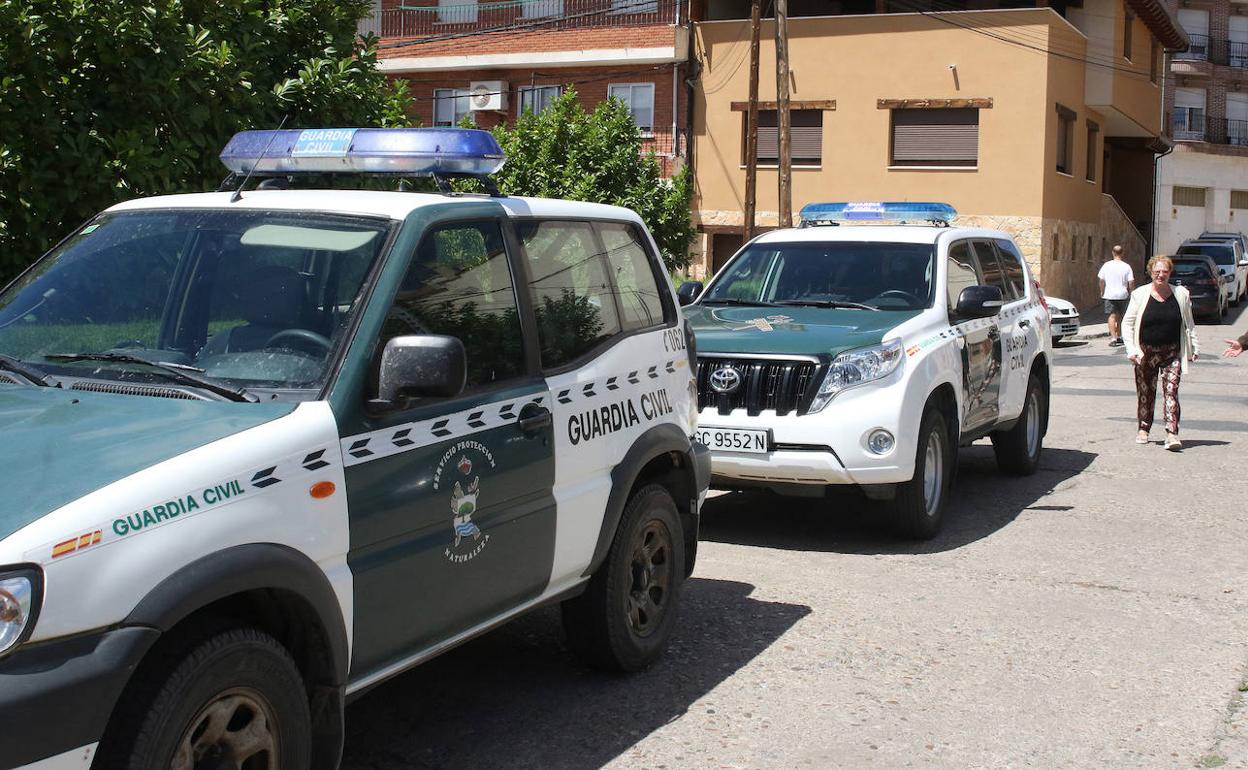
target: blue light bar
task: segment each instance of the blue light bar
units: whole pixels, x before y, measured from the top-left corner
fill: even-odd
[[[503,151],[491,133],[482,130],[451,128],[346,128],[342,129],[271,130],[244,131],[235,135],[220,154],[220,159],[229,170],[238,174],[287,174],[337,172],[422,175],[439,174],[480,176],[497,172],[505,162]]]
[[[931,202],[830,202],[808,204],[801,209],[799,217],[803,224],[812,224],[822,222],[856,222],[879,221],[904,222],[931,222],[948,223],[957,216],[956,210],[947,203]]]

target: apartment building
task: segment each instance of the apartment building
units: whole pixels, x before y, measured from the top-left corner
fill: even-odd
[[[361,23],[361,31],[376,33],[382,41],[378,67],[392,77],[407,80],[414,103],[414,118],[423,126],[451,126],[466,119],[485,129],[513,120],[525,109],[541,111],[567,87],[573,87],[587,112],[611,96],[625,101],[645,138],[645,145],[659,156],[667,175],[679,167],[688,151],[687,132],[691,85],[685,81],[690,34],[686,0],[375,0],[372,14]]]
[[[1159,162],[1157,221],[1157,250],[1171,254],[1181,242],[1206,230],[1248,232],[1248,2],[1221,0],[1184,0],[1175,8],[1177,19],[1191,41],[1188,50],[1172,54],[1168,63],[1165,92],[1166,113],[1175,145],[1173,152]]]
[[[1164,51],[1186,48],[1187,38],[1160,0],[1015,1],[945,0],[791,0],[789,26],[793,208],[825,200],[933,200],[950,202],[960,213],[959,222],[1011,231],[1048,292],[1085,305],[1097,300],[1096,271],[1114,243],[1123,243],[1131,260],[1142,268],[1152,223],[1154,156],[1168,146],[1163,137],[1161,77]],[[716,269],[741,245],[746,161],[744,154],[749,48],[749,0],[704,0],[694,6],[693,49],[699,72],[692,123],[696,193],[694,217],[699,231],[694,262],[703,273]],[[774,26],[763,24],[756,225],[776,227],[778,206]]]

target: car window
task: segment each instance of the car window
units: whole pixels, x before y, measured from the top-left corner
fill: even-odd
[[[530,221],[517,224],[530,277],[529,289],[537,321],[543,368],[553,368],[567,364],[622,330],[620,311],[604,257],[588,222]]]
[[[994,286],[1001,290],[1003,300],[1007,302],[1016,299],[1013,288],[1006,279],[1005,272],[999,260],[995,249],[989,241],[974,241],[974,249],[977,255],[981,273],[985,285]]]
[[[976,261],[973,255],[969,241],[961,241],[950,245],[947,262],[948,276],[947,284],[948,294],[948,307],[950,311],[956,310],[958,299],[963,289],[982,283],[977,273]]]
[[[1023,298],[1027,296],[1026,274],[1023,264],[1023,257],[1015,245],[1010,240],[998,239],[994,241],[997,248],[998,256],[1004,268],[1007,281],[1012,285],[1016,298]]]
[[[622,328],[627,331],[658,325],[664,323],[664,311],[659,286],[646,251],[638,239],[635,228],[623,223],[595,223],[596,228],[605,248],[607,263],[610,267],[618,294]]]
[[[704,294],[700,302],[737,301],[761,303],[825,304],[832,303],[861,303],[883,310],[915,310],[932,306],[933,248],[930,244],[887,242],[826,241],[822,242],[768,242],[751,244],[718,276]]]
[[[1177,254],[1201,254],[1213,257],[1216,263],[1220,265],[1233,265],[1235,261],[1233,248],[1229,245],[1217,244],[1183,244],[1178,250]]]
[[[457,337],[463,342],[466,354],[468,388],[486,386],[525,374],[523,341],[512,278],[500,227],[496,222],[458,223],[436,228],[425,235],[412,260],[386,319],[378,349],[395,336],[437,334]]]
[[[1173,278],[1187,279],[1211,278],[1212,276],[1208,267],[1200,263],[1177,260],[1174,263]]]

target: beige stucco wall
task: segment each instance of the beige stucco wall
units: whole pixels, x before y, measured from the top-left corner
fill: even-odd
[[[1180,145],[1174,152],[1159,161],[1157,221],[1157,252],[1173,254],[1184,240],[1198,236],[1202,231],[1229,232],[1248,232],[1248,210],[1235,210],[1230,208],[1232,190],[1248,191],[1248,157],[1209,154],[1193,151],[1190,146]],[[1173,205],[1173,189],[1176,185],[1206,189],[1205,207],[1177,206]]]
[[[1045,57],[929,16],[913,14],[792,19],[789,24],[793,100],[836,100],[836,110],[824,112],[823,164],[818,168],[793,169],[793,210],[811,201],[844,199],[945,200],[960,210],[1002,215],[1042,214],[1043,191],[1037,181],[1047,148],[1037,128],[1047,121]],[[696,51],[704,66],[695,105],[694,137],[697,162],[697,209],[705,212],[708,220],[735,215],[739,223],[744,197],[742,138],[743,113],[730,110],[731,102],[748,98],[748,21],[699,23],[695,36]],[[889,110],[876,108],[879,98],[993,98],[993,108],[980,110],[979,168],[944,171],[889,168]],[[1050,27],[1066,23],[1050,9],[943,14],[963,24],[996,34],[1045,39]],[[773,24],[764,23],[760,60],[760,100],[775,100]],[[776,170],[764,167],[758,171],[757,209],[761,212],[778,210]]]

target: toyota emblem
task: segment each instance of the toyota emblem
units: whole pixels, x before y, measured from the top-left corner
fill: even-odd
[[[734,368],[725,366],[716,370],[710,375],[709,382],[711,389],[717,393],[725,395],[734,393],[741,385],[741,373]]]

